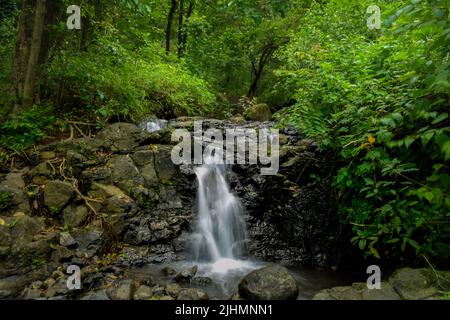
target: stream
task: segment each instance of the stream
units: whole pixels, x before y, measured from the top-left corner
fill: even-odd
[[[244,216],[244,209],[239,199],[230,188],[226,175],[227,171],[222,159],[215,155],[211,155],[204,159],[204,164],[194,168],[198,183],[197,194],[197,220],[194,231],[190,236],[187,256],[189,260],[163,265],[152,264],[129,271],[130,276],[140,281],[151,276],[159,284],[168,284],[173,282],[173,276],[164,276],[162,269],[166,266],[178,271],[197,266],[198,270],[194,279],[207,279],[206,283],[191,283],[183,286],[200,288],[208,293],[209,297],[213,299],[228,299],[236,293],[240,280],[251,271],[274,264],[268,262],[246,259],[246,246],[249,241]],[[298,299],[310,299],[321,289],[337,286],[348,285],[355,281],[355,275],[329,271],[322,271],[297,267],[299,268],[289,268],[297,282],[300,289]],[[159,120],[141,124],[141,128],[154,132],[164,127]]]

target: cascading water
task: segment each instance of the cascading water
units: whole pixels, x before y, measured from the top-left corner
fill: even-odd
[[[247,241],[247,237],[243,210],[238,198],[231,192],[226,179],[226,167],[216,156],[211,156],[204,159],[206,164],[195,168],[195,172],[198,180],[198,222],[196,232],[193,236],[192,244],[192,248],[195,261],[208,263],[212,265],[212,272],[224,273],[229,270],[241,268],[245,265],[245,261],[240,260]]]

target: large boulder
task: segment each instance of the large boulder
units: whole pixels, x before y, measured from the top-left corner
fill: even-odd
[[[98,183],[93,182],[91,190],[89,193],[89,197],[102,201],[94,204],[95,209],[100,212],[109,213],[107,214],[122,213],[127,212],[135,206],[134,200],[117,187],[112,185],[105,185]]]
[[[64,224],[71,228],[76,228],[80,226],[85,222],[89,215],[89,212],[87,207],[83,205],[79,205],[81,206],[68,206],[63,212],[63,218]]]
[[[31,278],[29,274],[25,274],[27,275],[16,275],[5,278],[4,279],[0,279],[0,299],[10,298],[9,299],[16,297],[30,281]]]
[[[242,298],[250,300],[292,300],[297,298],[299,290],[296,281],[290,272],[286,268],[279,266],[269,266],[252,272],[245,276],[241,281],[239,285],[239,294]]]
[[[440,288],[439,283],[448,286],[445,289],[449,290],[450,277],[450,273],[440,272],[439,275],[428,269],[421,269],[403,268],[398,270],[390,277],[389,281],[390,283],[400,295],[402,299],[409,300],[422,300],[438,296],[440,292],[445,288]],[[438,276],[441,278],[438,284]]]
[[[136,194],[136,189],[143,188],[144,180],[140,172],[134,163],[131,157],[127,155],[119,155],[114,157],[108,162],[107,167],[112,168],[112,179],[113,183],[130,194]]]
[[[97,134],[96,139],[104,141],[105,145],[112,149],[114,151],[122,151],[131,150],[138,146],[143,141],[148,137],[148,133],[141,129],[137,126],[132,124],[126,123],[114,123],[101,131]]]
[[[15,242],[27,242],[31,241],[33,237],[40,232],[45,228],[45,224],[42,218],[26,216],[28,215],[19,214],[14,217],[14,221],[12,223],[11,231],[11,235]]]
[[[0,212],[7,211],[12,207],[20,212],[28,213],[30,210],[29,202],[27,197],[24,192],[25,184],[21,172],[11,172],[5,176],[5,180],[0,184]]]
[[[272,113],[268,105],[263,103],[262,104],[258,104],[251,106],[246,110],[245,115],[246,119],[252,121],[259,121],[263,122],[266,121],[270,121],[272,118]]]
[[[45,204],[49,209],[57,211],[61,210],[69,201],[74,195],[74,191],[72,185],[68,182],[61,181],[55,180],[56,181],[51,181],[46,184],[44,190]]]

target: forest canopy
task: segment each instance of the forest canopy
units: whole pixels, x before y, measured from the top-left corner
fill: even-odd
[[[450,86],[450,3],[445,0],[225,0],[70,0],[5,0],[0,4],[0,161],[6,165],[28,148],[48,137],[68,135],[72,123],[89,123],[94,131],[113,121],[138,121],[146,117],[170,119],[182,116],[197,116],[225,118],[244,114],[247,107],[259,103],[268,103],[279,126],[295,125],[304,136],[318,141],[323,152],[329,153],[335,169],[332,179],[342,227],[350,233],[349,241],[370,259],[411,260],[424,258],[438,264],[450,259],[450,138],[449,102]],[[81,7],[81,28],[69,29],[66,22],[73,12],[66,10],[71,4]],[[375,4],[380,11],[380,27],[369,27],[368,22],[376,12],[367,9]]]

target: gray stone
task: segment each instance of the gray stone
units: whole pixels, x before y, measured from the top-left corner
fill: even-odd
[[[181,288],[178,284],[174,283],[170,284],[169,284],[165,287],[165,291],[166,293],[174,298],[177,298],[181,290]]]
[[[155,151],[154,150],[155,155],[155,167],[159,180],[163,183],[167,183],[175,176],[176,172],[176,168],[171,159],[172,147],[164,145],[154,145]]]
[[[437,279],[432,270],[426,269],[420,269],[405,268],[398,270],[390,277],[389,282],[404,300],[420,300],[429,298],[438,295],[440,290],[436,285]]]
[[[271,266],[260,269],[254,271],[245,276],[241,281],[239,285],[239,294],[242,298],[252,300],[288,300],[297,298],[299,290],[296,281],[289,271],[286,268],[278,266]]]
[[[174,277],[174,279],[176,282],[183,283],[187,283],[196,275],[198,268],[197,266],[193,266],[193,267],[186,269],[181,272]]]
[[[143,186],[144,182],[144,179],[135,165],[131,157],[127,155],[114,156],[108,163],[107,166],[110,166],[112,170],[112,175],[113,183],[122,189],[130,193],[132,189],[134,189],[139,186]]]
[[[105,142],[106,145],[113,150],[130,150],[135,148],[149,135],[137,126],[132,124],[126,123],[114,123],[101,131],[97,134],[96,138]]]
[[[136,291],[134,294],[134,300],[149,300],[152,298],[153,294],[153,292],[151,288],[145,285],[141,285]]]
[[[70,183],[56,180],[55,181],[51,181],[46,184],[44,190],[45,204],[48,208],[56,210],[61,210],[69,201],[74,195],[74,191]]]
[[[177,271],[174,269],[170,267],[165,267],[160,271],[164,274],[162,275],[168,276],[172,276],[177,274]]]
[[[82,297],[81,300],[90,300],[99,301],[106,300],[110,300],[106,292],[107,291],[103,289],[101,290],[93,291],[89,292]]]
[[[11,235],[14,240],[20,242],[26,242],[31,241],[33,237],[44,229],[45,225],[42,218],[34,217],[30,217],[22,214],[15,217],[14,218],[13,226],[11,230]]]
[[[70,206],[63,210],[63,218],[64,224],[68,226],[70,228],[75,228],[79,227],[85,222],[89,215],[89,212],[87,207],[83,205],[79,205],[81,206]]]
[[[62,232],[61,234],[60,232],[60,245],[65,247],[69,247],[73,246],[77,244],[76,240],[72,237],[70,233],[66,232]]]
[[[192,288],[189,288],[185,289],[181,289],[181,290],[178,295],[177,300],[208,300],[209,298],[209,296],[204,291]]]
[[[22,276],[14,275],[16,276],[11,276],[6,278],[0,279],[0,299],[4,299],[9,298],[9,299],[17,297],[19,294],[23,289],[30,282],[30,277],[27,275]]]
[[[134,286],[133,282],[130,280],[122,280],[115,284],[114,285],[113,287],[109,289],[109,295],[111,298],[111,300],[131,300],[133,296],[133,292]]]

